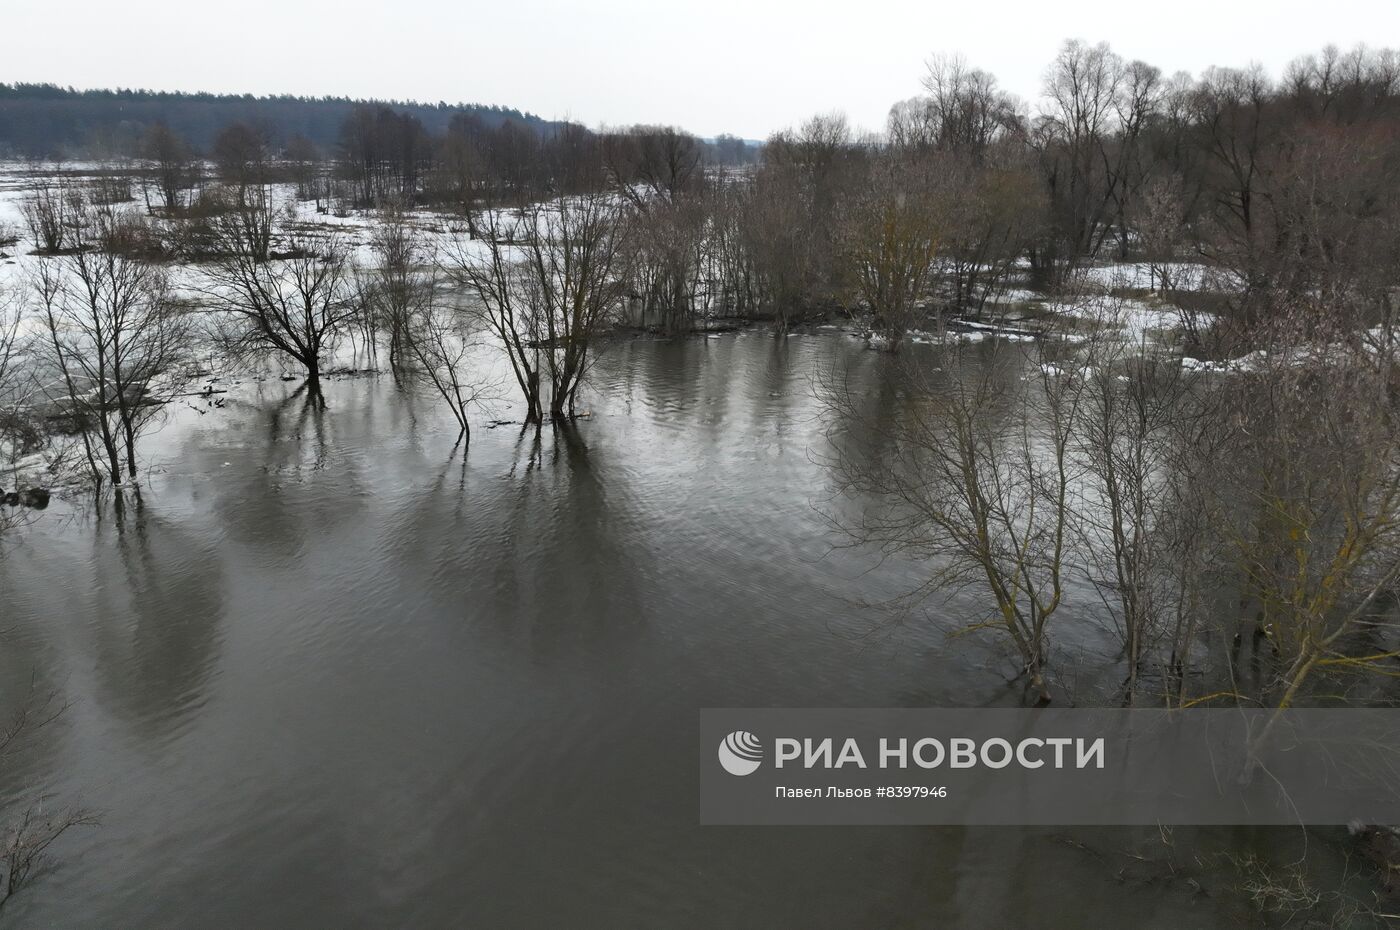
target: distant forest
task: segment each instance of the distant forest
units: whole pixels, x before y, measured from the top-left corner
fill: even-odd
[[[0,83],[0,155],[35,157],[113,156],[135,152],[151,127],[163,123],[200,152],[208,152],[220,130],[235,122],[258,127],[269,140],[282,144],[299,135],[326,150],[338,144],[343,124],[357,106],[383,104],[418,120],[424,129],[435,135],[444,132],[455,115],[465,114],[476,118],[484,128],[493,129],[509,121],[544,131],[554,123],[513,108],[475,104],[426,104],[409,101],[364,101],[338,97],[258,96],[128,90],[77,90],[49,84]]]

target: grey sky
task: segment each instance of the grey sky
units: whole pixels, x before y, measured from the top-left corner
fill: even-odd
[[[1037,95],[1042,73],[1064,37],[1107,40],[1125,57],[1144,59],[1168,72],[1259,61],[1276,74],[1289,59],[1328,44],[1400,45],[1400,3],[1395,0],[1172,0],[1168,2],[1070,3],[1047,0],[860,0],[789,2],[769,0],[710,0],[695,4],[639,0],[451,2],[447,0],[250,0],[218,5],[166,0],[68,0],[5,0],[0,6],[0,80],[227,92],[325,94],[496,103],[591,124],[670,122],[705,135],[726,131],[756,138],[819,111],[844,110],[856,126],[879,128],[891,103],[917,92],[925,58],[936,52],[961,52],[972,64],[994,72],[1009,89],[1030,100]]]

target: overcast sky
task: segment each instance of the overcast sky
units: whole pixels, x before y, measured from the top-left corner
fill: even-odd
[[[75,86],[304,94],[496,103],[587,124],[672,123],[706,136],[726,131],[757,139],[819,111],[843,110],[857,127],[880,128],[891,103],[917,93],[925,61],[932,53],[960,53],[1027,100],[1037,97],[1043,73],[1063,38],[1106,40],[1124,57],[1143,59],[1169,72],[1258,61],[1276,74],[1288,60],[1328,44],[1400,45],[1400,0],[1169,0],[1155,3],[1048,0],[807,0],[710,0],[691,4],[665,0],[494,0],[243,0],[232,5],[165,0],[0,0],[0,81],[43,81]]]

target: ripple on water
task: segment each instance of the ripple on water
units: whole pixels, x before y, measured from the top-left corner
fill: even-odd
[[[2,661],[30,665],[74,702],[74,714],[23,776],[51,770],[62,788],[105,812],[104,825],[54,850],[63,863],[14,906],[21,923],[51,926],[807,925],[1084,926],[1087,905],[1064,889],[1093,888],[1091,924],[1132,924],[1144,913],[1142,891],[1113,883],[1088,859],[1054,858],[1043,835],[1020,832],[700,829],[695,810],[695,710],[707,706],[854,706],[1001,699],[1003,663],[968,639],[951,643],[924,617],[893,628],[856,603],[908,590],[922,568],[840,548],[813,504],[829,494],[829,480],[812,454],[825,441],[815,376],[844,359],[874,392],[880,360],[850,339],[754,333],[716,339],[629,340],[601,354],[583,406],[593,415],[568,429],[476,429],[464,457],[448,415],[426,395],[404,396],[388,378],[331,382],[325,410],[307,409],[281,383],[244,383],[219,413],[178,415],[147,444],[157,469],[143,510],[118,527],[111,519],[50,519],[0,560],[4,615],[20,646]],[[1151,898],[1160,924],[1221,925],[1187,901]],[[519,419],[509,403],[494,416]]]

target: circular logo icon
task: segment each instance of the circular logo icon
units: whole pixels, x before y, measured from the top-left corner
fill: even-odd
[[[763,756],[763,749],[761,741],[751,733],[746,731],[735,731],[726,736],[719,746],[718,757],[723,768],[731,775],[744,776],[752,773],[760,766]]]

